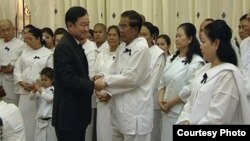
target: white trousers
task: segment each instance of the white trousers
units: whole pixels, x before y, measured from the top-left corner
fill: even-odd
[[[151,133],[149,133],[144,135],[140,135],[134,134],[136,135],[131,135],[123,134],[116,130],[113,130],[113,137],[112,135],[113,141],[150,141],[151,139]]]

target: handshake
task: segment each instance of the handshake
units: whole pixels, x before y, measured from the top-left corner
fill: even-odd
[[[95,75],[90,79],[94,81],[94,89],[98,91],[100,91],[104,89],[107,85],[103,80],[104,76],[103,74],[99,74]]]
[[[104,90],[105,88],[106,86],[107,88],[107,84],[108,83],[104,82],[103,77],[104,79],[104,75],[103,74],[99,75],[101,74],[97,75],[96,75],[92,77],[92,79],[94,82],[94,87],[96,96],[99,100],[100,102],[104,102],[108,101],[111,97],[111,95]]]

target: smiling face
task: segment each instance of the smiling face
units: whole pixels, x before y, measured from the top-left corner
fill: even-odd
[[[87,38],[87,36],[89,28],[89,23],[90,23],[88,14],[84,15],[86,16],[79,17],[75,23],[69,22],[67,22],[67,26],[69,33],[79,41],[86,40]]]

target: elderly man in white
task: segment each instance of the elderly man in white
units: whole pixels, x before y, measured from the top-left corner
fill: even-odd
[[[6,102],[15,104],[17,105],[18,104],[19,96],[13,91],[14,89],[13,72],[15,63],[17,59],[21,54],[21,53],[25,46],[24,42],[16,38],[15,35],[14,28],[12,22],[9,20],[2,20],[1,23],[0,29],[2,33],[3,39],[2,43],[1,41],[0,44],[0,86],[2,86],[6,93],[6,97],[4,99]]]
[[[151,56],[148,47],[147,41],[142,37],[138,37],[142,24],[142,20],[141,16],[136,11],[130,10],[122,13],[119,25],[121,35],[121,39],[126,43],[120,46],[117,50],[117,57],[115,58],[114,67],[112,74],[104,74],[104,76],[99,78],[95,81],[95,90],[105,90],[111,94],[106,96],[112,95],[111,102],[111,115],[113,130],[113,141],[150,141],[150,134],[152,130],[153,124],[153,95],[151,94],[150,71]]]

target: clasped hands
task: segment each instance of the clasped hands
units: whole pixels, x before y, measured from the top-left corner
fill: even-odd
[[[109,100],[111,97],[105,90],[104,92],[104,88],[107,87],[107,84],[103,81],[104,75],[96,75],[92,78],[94,82],[94,87],[96,96],[99,100],[100,102],[104,102]]]
[[[9,63],[9,64],[5,66],[1,66],[0,69],[0,73],[9,74],[13,73],[14,67],[14,66]]]

